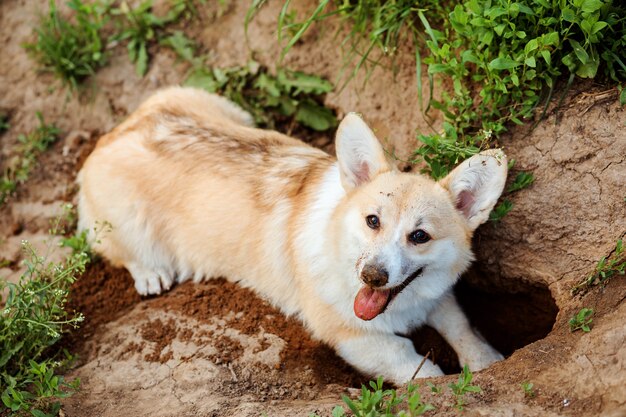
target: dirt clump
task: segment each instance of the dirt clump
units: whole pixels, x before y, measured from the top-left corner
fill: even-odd
[[[249,289],[241,287],[224,279],[215,279],[199,283],[184,283],[165,295],[151,300],[151,306],[168,311],[176,311],[200,321],[210,321],[217,317],[224,317],[229,327],[247,335],[257,334],[261,328],[262,332],[276,335],[286,342],[286,348],[282,350],[280,355],[281,361],[277,366],[281,370],[310,368],[317,382],[323,384],[334,383],[350,386],[360,386],[363,377],[354,371],[326,345],[311,339],[310,335],[298,320],[286,317],[279,311]]]
[[[149,321],[141,327],[141,336],[146,340],[155,344],[153,351],[150,353],[145,355],[144,358],[147,362],[155,362],[164,363],[173,358],[173,355],[171,351],[162,354],[163,350],[169,346],[174,339],[177,333],[177,327],[173,319],[170,318],[167,322],[164,322],[159,319]]]
[[[74,283],[71,289],[71,297],[68,303],[68,309],[72,311],[81,312],[85,318],[78,333],[73,333],[86,339],[92,336],[100,325],[114,320],[126,312],[133,306],[141,301],[141,298],[134,288],[132,278],[126,269],[116,268],[101,260],[96,260],[88,265],[84,275]]]

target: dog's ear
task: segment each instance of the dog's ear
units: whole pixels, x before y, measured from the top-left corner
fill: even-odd
[[[348,191],[370,181],[379,174],[389,171],[391,167],[386,158],[383,148],[374,134],[362,119],[355,113],[348,113],[339,125],[336,137],[336,151],[340,169],[342,185]]]
[[[503,190],[507,174],[507,159],[504,153],[498,149],[490,149],[473,156],[465,161],[439,182],[451,195],[457,209],[464,215],[471,230],[475,230],[479,225],[487,221],[489,214],[495,205]]]

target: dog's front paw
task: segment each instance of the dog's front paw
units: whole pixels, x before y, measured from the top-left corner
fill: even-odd
[[[462,365],[467,364],[471,371],[478,371],[486,368],[490,366],[494,363],[503,360],[504,356],[492,347],[488,345],[485,345],[479,350],[475,352],[471,355],[464,358],[460,358]]]
[[[174,281],[174,274],[164,269],[153,270],[134,264],[130,264],[127,268],[133,277],[135,284],[135,288],[140,295],[155,295],[170,289]]]

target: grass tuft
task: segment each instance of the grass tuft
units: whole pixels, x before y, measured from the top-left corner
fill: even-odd
[[[54,0],[49,0],[49,14],[41,19],[39,25],[35,30],[37,37],[35,42],[24,45],[44,71],[51,71],[65,84],[76,90],[87,77],[92,75],[107,62],[106,48],[114,47],[117,42],[126,42],[129,57],[135,65],[137,74],[143,76],[147,71],[149,63],[148,47],[153,43],[157,43],[171,35],[166,31],[166,27],[182,19],[191,19],[198,15],[198,6],[194,0],[170,0],[168,12],[161,18],[152,13],[153,0],[144,0],[133,9],[126,0],[120,1],[117,7],[113,7],[113,0],[95,0],[88,2],[84,0],[70,0],[66,3],[73,12],[72,18],[68,19],[60,14]],[[115,32],[105,39],[104,31],[111,31],[111,26],[115,26]],[[196,0],[202,5],[205,0]]]
[[[19,144],[16,156],[10,160],[0,180],[0,205],[4,204],[9,196],[14,194],[18,186],[26,181],[29,177],[31,172],[36,165],[38,156],[57,140],[60,130],[55,126],[51,124],[46,124],[41,113],[37,112],[37,117],[39,121],[39,126],[32,132],[26,135],[22,134],[18,136]]]
[[[102,3],[97,1],[92,4],[87,4],[80,0],[69,0],[67,4],[73,10],[73,19],[68,19],[60,15],[54,0],[49,0],[49,11],[47,16],[41,18],[39,27],[35,30],[37,38],[35,42],[24,45],[44,71],[51,72],[64,83],[73,89],[77,89],[80,83],[86,78],[94,74],[96,70],[106,64],[105,43],[103,37],[102,30],[107,20],[108,3]]]

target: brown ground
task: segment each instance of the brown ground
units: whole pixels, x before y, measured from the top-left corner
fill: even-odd
[[[624,128],[625,114],[613,94],[601,95],[597,86],[580,83],[561,109],[554,111],[530,133],[518,128],[502,141],[509,156],[518,160],[516,168],[534,171],[536,184],[510,197],[516,207],[501,223],[484,225],[474,240],[479,260],[456,291],[471,320],[491,342],[507,356],[506,360],[474,376],[484,393],[469,397],[466,415],[577,415],[626,416],[626,303],[626,283],[622,277],[581,297],[571,297],[569,288],[593,270],[596,260],[610,253],[617,239],[626,234],[626,206],[624,199],[626,140]],[[314,341],[297,321],[285,317],[251,292],[222,280],[180,285],[161,297],[141,299],[135,292],[129,274],[99,261],[91,265],[74,289],[72,307],[86,315],[84,326],[64,343],[81,357],[69,376],[83,380],[80,393],[64,401],[63,410],[66,416],[259,416],[305,416],[314,411],[327,416],[342,394],[351,393],[366,379],[346,366],[329,348]],[[137,77],[123,47],[112,50],[110,64],[96,74],[93,97],[68,95],[49,74],[39,74],[20,45],[29,40],[41,6],[39,1],[5,0],[0,3],[0,108],[10,112],[12,129],[0,137],[0,163],[11,155],[18,134],[36,127],[35,111],[40,110],[64,131],[62,139],[42,156],[40,167],[7,205],[0,208],[0,256],[13,262],[0,275],[19,276],[19,242],[24,238],[41,247],[50,219],[60,212],[60,203],[74,200],[76,171],[100,134],[111,129],[157,88],[181,82],[187,69],[170,51],[154,49],[149,72],[143,79]],[[359,110],[402,160],[415,148],[414,131],[431,129],[418,107],[411,54],[400,54],[397,75],[378,68],[361,90],[362,75],[340,92],[328,96],[326,102],[340,113]],[[247,2],[233,2],[218,20],[208,12],[185,29],[219,67],[245,63],[251,55],[242,33]],[[315,27],[286,59],[287,66],[335,79],[341,67],[340,37],[334,38],[335,27]],[[250,44],[258,61],[272,67],[278,55],[274,31],[281,2],[269,2],[250,27]],[[455,356],[434,331],[426,329],[411,336],[422,353],[433,350],[435,360],[450,373],[459,369]],[[596,309],[592,333],[570,333],[566,322],[582,306]],[[430,395],[424,387],[423,395],[437,406],[441,415],[456,415],[450,394]],[[519,384],[524,380],[535,383],[536,397],[526,398]],[[442,386],[456,379],[455,375],[432,380]]]

